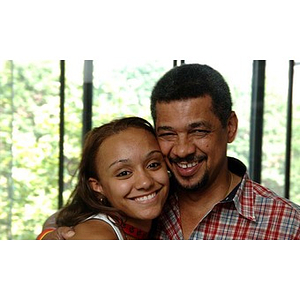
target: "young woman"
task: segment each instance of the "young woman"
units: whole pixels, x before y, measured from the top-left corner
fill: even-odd
[[[167,198],[169,187],[169,180],[165,163],[152,126],[146,120],[136,117],[130,117],[113,121],[100,127],[94,129],[87,135],[79,168],[79,181],[71,196],[69,204],[60,211],[57,218],[57,226],[74,226],[75,234],[72,239],[146,239],[151,228],[152,220],[159,215]]]

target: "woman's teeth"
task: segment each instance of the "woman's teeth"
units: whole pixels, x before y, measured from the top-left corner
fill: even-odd
[[[138,202],[143,202],[153,199],[156,195],[155,191],[154,193],[144,196],[135,198],[134,200]]]

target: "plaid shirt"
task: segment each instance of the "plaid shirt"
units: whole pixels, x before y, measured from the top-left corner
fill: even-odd
[[[251,180],[249,178],[246,172],[246,167],[239,161],[232,158],[228,158],[229,168],[233,173],[243,176],[241,183],[233,190],[227,198],[215,205],[213,209],[203,218],[191,234],[190,239],[207,239],[211,240],[215,239],[244,240],[281,240],[285,239],[300,240],[300,207],[288,200],[280,197],[270,190]],[[183,238],[178,200],[175,194],[169,197],[169,198],[158,220],[154,239],[172,239],[179,240]]]

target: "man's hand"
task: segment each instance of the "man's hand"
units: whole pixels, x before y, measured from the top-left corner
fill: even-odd
[[[43,240],[66,240],[70,238],[75,235],[75,232],[72,227],[60,227],[45,235],[42,239]]]
[[[56,220],[57,214],[58,216],[59,211],[57,211],[57,212],[50,216],[45,222],[43,226],[43,231],[41,234],[46,230],[56,228],[54,231],[47,233],[42,237],[42,240],[66,240],[74,236],[75,234],[75,232],[73,228],[71,227],[57,227]]]

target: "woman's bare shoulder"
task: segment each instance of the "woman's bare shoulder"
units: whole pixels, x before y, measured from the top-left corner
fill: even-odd
[[[74,227],[75,234],[72,238],[72,239],[77,240],[116,240],[118,239],[112,227],[107,223],[103,221],[99,220],[89,220],[87,221],[79,224]]]

